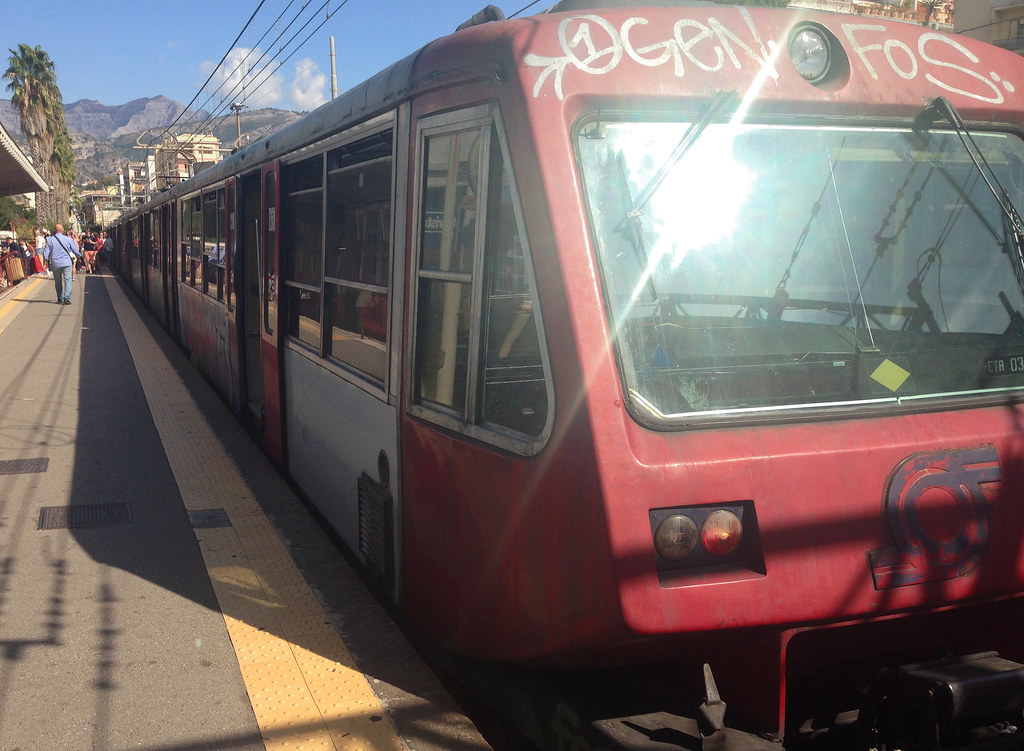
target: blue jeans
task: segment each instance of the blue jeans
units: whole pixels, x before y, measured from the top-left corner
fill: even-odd
[[[66,300],[70,301],[73,287],[73,267],[69,265],[64,267],[56,268],[52,268],[57,296],[58,301],[62,302]]]

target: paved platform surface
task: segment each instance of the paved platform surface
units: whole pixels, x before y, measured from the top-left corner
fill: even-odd
[[[307,512],[211,390],[111,274],[91,274],[76,278],[71,306],[57,305],[52,280],[38,276],[0,292],[0,751],[67,749],[332,749],[485,750],[489,748]]]

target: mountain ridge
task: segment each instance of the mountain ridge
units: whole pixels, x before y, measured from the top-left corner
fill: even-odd
[[[79,184],[91,182],[120,172],[126,161],[142,161],[145,152],[137,148],[138,139],[148,131],[155,131],[154,137],[185,113],[180,123],[194,122],[208,132],[210,114],[204,110],[193,112],[180,103],[162,95],[140,98],[118,105],[105,105],[96,100],[84,99],[65,105],[65,119],[76,160]],[[242,135],[257,140],[298,118],[300,114],[286,110],[264,109],[243,112],[240,117]],[[27,151],[27,144],[20,128],[20,119],[9,99],[0,99],[0,123],[23,149]],[[226,145],[233,144],[238,134],[234,117],[221,117],[212,132]]]

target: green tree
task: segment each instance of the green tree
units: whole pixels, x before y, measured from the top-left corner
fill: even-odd
[[[50,159],[51,173],[54,177],[55,192],[54,199],[55,207],[66,209],[69,204],[76,176],[76,167],[74,155],[69,135],[63,121],[63,109],[61,107],[60,130],[56,137],[53,152]],[[63,214],[62,219],[67,218]]]
[[[18,236],[24,236],[23,225],[28,224],[34,213],[18,205],[12,197],[8,196],[4,196],[0,198],[0,229],[8,231],[13,223],[16,234],[17,232]]]
[[[36,193],[37,217],[44,222],[64,221],[68,197],[75,174],[75,164],[65,123],[62,97],[57,82],[54,63],[40,46],[33,47],[20,43],[17,51],[10,49],[9,67],[2,77],[8,81],[7,88],[12,93],[11,102],[19,115],[21,128],[28,142],[30,156],[38,172],[55,189],[50,193]]]

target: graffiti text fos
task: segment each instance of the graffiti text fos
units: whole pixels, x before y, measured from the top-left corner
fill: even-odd
[[[979,58],[953,37],[931,32],[920,34],[915,49],[899,39],[885,38],[886,27],[882,25],[864,24],[843,24],[842,28],[852,50],[872,79],[879,80],[878,68],[887,68],[901,78],[911,81],[923,71],[926,80],[944,90],[989,103],[1000,104],[1004,101],[1003,90],[1013,93],[1015,87],[993,71],[986,76],[967,66],[979,64]],[[968,78],[960,84],[953,83],[949,77],[958,73]],[[963,83],[977,84],[977,89],[963,89]]]

